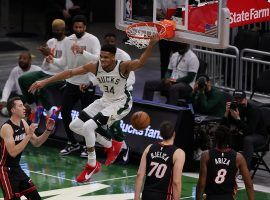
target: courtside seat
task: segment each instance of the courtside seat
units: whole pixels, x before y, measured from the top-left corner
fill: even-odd
[[[260,34],[259,36],[259,32],[250,30],[246,30],[242,29],[241,31],[240,29],[234,39],[234,46],[236,46],[239,50],[240,51],[245,48],[254,49],[258,49],[259,40]]]
[[[270,94],[270,70],[267,70],[263,72],[262,73],[259,77],[255,82],[253,88],[252,93],[250,97],[250,101],[253,97],[255,92],[257,92],[265,94]],[[265,107],[270,107],[270,104],[264,104]]]
[[[265,155],[269,152],[270,134],[270,108],[268,107],[261,107],[260,109],[262,113],[263,116],[262,117],[264,120],[264,124],[266,127],[268,133],[268,137],[265,144],[256,148],[254,152],[254,153],[253,157],[256,162],[255,164],[254,171],[251,177],[253,179],[257,171],[260,170],[266,171],[270,173],[270,169],[264,159]]]

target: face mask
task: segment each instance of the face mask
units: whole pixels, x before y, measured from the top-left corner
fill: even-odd
[[[179,49],[178,52],[180,55],[184,55],[187,51],[187,49]]]
[[[82,37],[84,34],[84,32],[78,32],[80,33],[75,33],[75,34],[78,39]]]
[[[28,68],[29,66],[29,64],[27,63],[25,63],[21,61],[19,63],[20,68],[24,70]]]
[[[57,39],[58,40],[62,37],[62,33],[54,32],[53,33],[53,38]]]

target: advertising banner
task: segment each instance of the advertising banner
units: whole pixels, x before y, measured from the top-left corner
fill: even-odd
[[[188,108],[172,106],[172,105],[153,103],[155,102],[140,100],[134,100],[133,106],[131,112],[125,117],[120,121],[120,126],[125,135],[125,139],[126,143],[130,146],[131,150],[136,153],[141,154],[148,145],[162,140],[159,129],[161,123],[165,120],[175,123],[175,129],[177,134],[183,134],[188,128],[188,135],[191,131],[189,130],[193,127],[184,128],[188,124],[181,125],[182,118],[186,112],[190,113],[191,112]],[[138,111],[144,111],[148,113],[151,119],[151,124],[144,130],[137,130],[132,127],[130,120],[132,114]],[[59,139],[63,141],[67,141],[67,137],[62,123],[62,117],[61,112],[58,117],[57,126],[55,133],[51,137],[55,139]],[[79,114],[80,110],[78,105],[76,105],[74,110],[72,110],[71,114],[73,121]],[[45,117],[42,117],[39,129],[41,133],[45,128]],[[84,140],[80,135],[74,134],[77,140],[82,143]],[[184,141],[185,137],[180,140]],[[47,114],[44,112],[44,116]]]
[[[228,0],[227,5],[230,11],[230,26],[231,28],[239,26],[241,26],[258,22],[269,21],[270,21],[270,0]]]

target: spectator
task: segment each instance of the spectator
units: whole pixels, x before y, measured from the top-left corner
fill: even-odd
[[[21,76],[18,81],[24,97],[27,103],[33,108],[35,103],[39,103],[36,101],[40,100],[45,109],[48,111],[53,107],[53,102],[49,97],[47,92],[43,89],[42,89],[34,94],[28,92],[28,89],[35,81],[49,77],[50,77],[58,72],[62,71],[67,67],[63,66],[58,66],[47,62],[45,58],[42,64],[42,71],[39,71],[27,73]],[[51,55],[54,57],[58,58],[62,57],[65,47],[65,42],[66,38],[65,34],[65,22],[60,19],[55,19],[52,24],[52,27],[54,38],[48,40],[45,46],[41,46],[39,49],[44,56],[45,57]]]
[[[170,58],[171,54],[177,51],[177,42],[172,41],[168,40],[160,40],[159,42],[160,56],[160,65],[161,75],[161,79],[164,79],[167,71]],[[156,15],[157,20],[162,20],[166,19],[171,20],[172,17],[175,13],[176,9],[181,7],[184,3],[183,1],[173,0],[158,0],[156,1],[156,5],[157,11],[156,9],[157,17]]]
[[[163,138],[162,142],[149,145],[144,151],[141,160],[139,168],[137,174],[135,185],[135,200],[139,200],[142,188],[143,182],[145,176],[145,180],[144,187],[142,193],[142,200],[157,199],[172,199],[179,200],[181,195],[182,181],[181,179],[183,166],[185,161],[185,155],[184,151],[174,146],[175,133],[173,124],[167,121],[166,121],[161,124],[160,129],[160,133]]]
[[[237,186],[235,181],[235,177],[238,169],[243,176],[248,198],[248,200],[254,200],[254,191],[253,186],[245,160],[241,154],[234,151],[231,147],[231,134],[228,128],[224,126],[219,126],[215,133],[216,148],[203,152],[201,158],[199,179],[197,184],[196,195],[196,200],[206,199],[202,196],[205,192],[207,200],[231,200],[235,199]]]
[[[2,94],[2,98],[0,101],[0,106],[1,112],[4,106],[5,107],[9,98],[16,96],[24,97],[22,95],[22,93],[21,88],[20,88],[18,80],[20,76],[28,72],[39,71],[41,70],[41,68],[35,65],[32,65],[31,62],[32,61],[31,54],[28,52],[24,52],[20,54],[18,61],[18,66],[14,67],[10,73],[8,79],[5,84]],[[1,113],[7,116],[7,112],[4,112],[5,109]]]
[[[98,61],[100,53],[100,43],[97,37],[91,34],[86,32],[86,27],[87,23],[86,18],[82,15],[78,15],[74,17],[72,22],[74,34],[68,37],[66,44],[64,56],[60,58],[54,58],[53,63],[58,66],[62,67],[67,66],[68,69],[72,69],[83,65],[91,61]],[[71,116],[71,112],[76,103],[80,100],[81,104],[81,108],[83,109],[93,102],[94,98],[95,88],[92,83],[88,86],[89,80],[89,76],[90,74],[91,80],[96,80],[93,74],[91,72],[88,76],[87,74],[69,78],[65,81],[67,82],[63,93],[62,110],[61,109],[62,115],[64,128],[68,138],[68,142],[65,148],[60,151],[60,155],[67,155],[74,151],[79,150],[80,146],[75,137],[73,131],[70,130],[69,125],[72,120]],[[87,152],[85,146],[81,153],[81,157],[87,157]]]
[[[194,108],[194,112],[218,117],[223,117],[225,110],[225,100],[222,93],[215,87],[212,84],[208,76],[206,75],[200,75],[197,79],[196,84],[195,82],[194,88],[192,94],[192,103]]]
[[[144,86],[143,99],[153,101],[154,91],[165,91],[167,98],[167,104],[177,105],[178,99],[181,98],[187,98],[191,96],[193,85],[194,87],[196,75],[199,68],[199,61],[197,57],[193,52],[193,51],[189,49],[189,44],[179,43],[178,44],[177,52],[176,52],[171,56],[166,77],[168,77],[163,80],[158,80],[146,81]]]
[[[252,104],[248,103],[245,92],[241,90],[235,90],[233,93],[233,101],[226,104],[226,109],[222,123],[226,125],[231,129],[235,131],[236,134],[241,135],[242,141],[234,141],[236,148],[241,149],[242,145],[243,154],[246,160],[249,170],[252,170],[251,162],[254,151],[254,148],[265,144],[267,137],[267,131],[264,124],[260,110]],[[241,144],[238,143],[243,143]]]

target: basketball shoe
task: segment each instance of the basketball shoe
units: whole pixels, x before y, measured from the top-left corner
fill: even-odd
[[[84,169],[81,173],[81,174],[76,177],[76,181],[80,183],[87,182],[89,181],[93,174],[98,173],[100,171],[101,167],[101,163],[97,161],[96,162],[96,166],[94,167],[90,165],[87,162],[85,167]]]
[[[74,151],[76,151],[80,149],[80,147],[79,143],[75,144],[73,144],[70,142],[68,142],[65,148],[60,151],[60,155],[67,155]]]
[[[118,156],[121,151],[123,142],[119,142],[114,140],[112,140],[112,146],[109,148],[105,148],[105,150],[107,153],[107,159],[105,163],[106,166],[108,166],[114,162]]]

